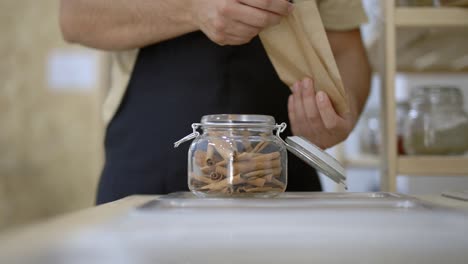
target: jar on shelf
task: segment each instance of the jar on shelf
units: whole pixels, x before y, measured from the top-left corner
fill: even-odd
[[[365,154],[376,155],[380,154],[380,146],[381,142],[380,131],[379,111],[375,108],[371,108],[362,114],[362,120],[359,125],[359,144],[361,153]]]
[[[404,141],[405,151],[411,155],[457,155],[465,153],[468,149],[468,116],[463,107],[463,95],[460,89],[455,87],[441,86],[427,86],[415,89],[412,94],[410,102],[410,108],[405,122]]]
[[[201,123],[192,124],[193,133],[175,143],[175,147],[184,142],[194,139],[188,151],[188,186],[192,193],[199,197],[273,197],[285,191],[287,184],[287,154],[288,150],[338,183],[345,183],[344,170],[335,159],[308,141],[300,137],[287,137],[286,142],[281,139],[280,134],[286,127],[285,123],[278,125],[272,116],[260,115],[240,115],[222,114],[202,116]],[[202,129],[202,135],[197,131],[198,127]]]
[[[371,108],[362,114],[362,119],[359,125],[359,142],[360,150],[363,154],[376,155],[380,154],[382,141],[381,142],[380,119],[380,114],[379,109],[375,108]],[[397,103],[396,111],[397,133],[397,151],[399,155],[404,155],[405,153],[403,145],[403,133],[404,121],[406,118],[408,111],[409,105],[407,101],[401,101]]]
[[[398,5],[396,6],[433,6],[437,0],[397,0],[396,4]]]
[[[398,155],[405,155],[406,153],[404,146],[404,133],[405,121],[408,114],[409,109],[409,105],[408,101],[399,101],[401,102],[397,102],[396,112],[397,130],[397,151]]]

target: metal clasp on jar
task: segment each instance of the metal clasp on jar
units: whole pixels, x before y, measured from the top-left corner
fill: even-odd
[[[191,126],[193,130],[194,131],[190,134],[186,136],[174,143],[174,148],[176,148],[181,144],[185,142],[189,141],[198,137],[201,134],[196,130],[202,125],[199,123],[193,123]]]
[[[198,123],[193,123],[191,126],[193,130],[193,132],[174,143],[174,148],[176,148],[183,143],[194,139],[201,135],[200,134],[197,130],[198,128],[202,126],[202,124]],[[276,126],[273,128],[276,129],[276,135],[281,141],[281,142],[285,143],[283,139],[280,137],[280,133],[284,132],[287,126],[287,124],[283,122],[283,123],[274,125]]]

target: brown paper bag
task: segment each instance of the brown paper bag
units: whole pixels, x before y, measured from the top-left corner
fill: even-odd
[[[316,91],[323,91],[328,94],[334,106],[337,113],[341,115],[349,111],[348,102],[339,71],[333,56],[317,7],[316,0],[294,0],[294,11],[287,17],[282,20],[280,24],[266,29],[260,33],[260,38],[267,53],[273,65],[281,80],[290,87],[296,82],[306,77],[311,77],[314,81]]]

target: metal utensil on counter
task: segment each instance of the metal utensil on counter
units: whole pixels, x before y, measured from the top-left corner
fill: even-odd
[[[444,192],[443,191],[442,196],[453,199],[463,201],[467,201],[468,203],[468,190],[464,190],[466,191],[450,191]]]

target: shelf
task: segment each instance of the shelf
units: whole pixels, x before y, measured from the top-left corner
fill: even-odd
[[[468,8],[452,7],[399,7],[395,9],[395,23],[397,27],[417,27],[430,26],[434,27],[459,26],[468,26]]]
[[[378,168],[380,163],[379,157],[378,156],[368,155],[358,155],[357,157],[353,158],[346,158],[343,165],[347,167],[356,168]]]
[[[468,156],[405,156],[397,158],[397,168],[398,174],[405,175],[412,175],[416,176],[420,175],[425,176],[423,175],[451,176],[455,175],[468,176]]]
[[[453,0],[449,1],[445,3],[441,3],[442,5],[447,6],[468,6],[468,0]],[[445,1],[440,1],[443,2]]]
[[[459,74],[463,73],[464,74],[468,73],[468,67],[466,68],[459,69],[441,68],[418,69],[414,68],[404,67],[398,67],[397,70],[398,73],[408,73],[427,74]]]

